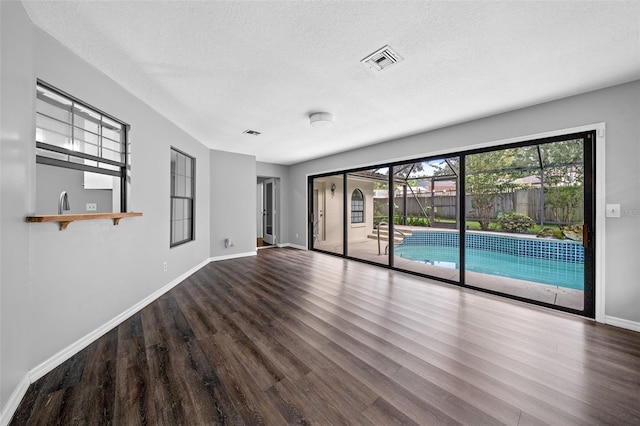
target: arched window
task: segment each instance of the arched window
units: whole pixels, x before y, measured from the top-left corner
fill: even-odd
[[[360,189],[355,189],[352,194],[351,199],[351,223],[364,223],[364,195]]]

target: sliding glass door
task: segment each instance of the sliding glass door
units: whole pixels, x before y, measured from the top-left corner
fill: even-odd
[[[592,160],[591,134],[584,134],[513,147],[488,150],[465,155],[465,285],[578,311],[592,310],[593,293],[592,274],[586,269],[585,254],[589,249],[588,230],[593,229]]]
[[[592,317],[595,313],[594,263],[595,131],[454,153],[450,155],[385,164],[365,169],[347,170],[341,173],[309,177],[311,248],[498,294]]]
[[[394,218],[395,232],[399,239],[394,251],[394,267],[458,283],[460,276],[459,226],[460,226],[458,207],[459,203],[459,193],[458,189],[459,173],[458,169],[459,157],[445,157],[405,163],[394,166],[393,180],[394,184],[393,203],[397,207]]]

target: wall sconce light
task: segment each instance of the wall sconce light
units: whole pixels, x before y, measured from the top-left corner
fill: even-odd
[[[332,183],[330,188],[332,197],[335,195],[336,185],[335,183]]]

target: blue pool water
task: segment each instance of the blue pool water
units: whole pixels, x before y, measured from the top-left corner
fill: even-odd
[[[521,256],[474,248],[466,248],[466,270],[491,275],[501,276],[581,290],[584,288],[584,264],[580,262],[568,262],[560,260]],[[401,245],[395,248],[395,255],[414,261],[432,265],[454,269],[459,269],[459,248],[455,246],[425,245]]]

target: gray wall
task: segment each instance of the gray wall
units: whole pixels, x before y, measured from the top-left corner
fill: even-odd
[[[86,206],[87,203],[97,203],[97,210],[94,212],[113,212],[112,204],[113,191],[104,189],[85,189],[83,185],[84,179],[84,172],[82,171],[47,165],[40,164],[36,164],[36,207],[35,211],[39,214],[58,214],[58,206],[60,194],[63,190],[67,192],[70,205],[70,210],[65,212],[65,214],[76,214],[87,213]]]
[[[222,151],[210,150],[211,166],[211,215],[210,219],[211,233],[210,250],[212,258],[252,253],[256,253],[256,164],[255,157],[241,154],[235,154]],[[227,237],[236,243],[234,247],[225,248],[224,241]]]
[[[210,257],[210,193],[210,161],[209,150],[100,72],[31,24],[20,3],[2,1],[0,5],[2,52],[2,117],[0,220],[1,243],[0,260],[0,333],[0,408],[5,414],[8,400],[29,371],[108,322]],[[37,77],[131,124],[132,163],[129,211],[143,212],[144,217],[123,219],[117,227],[110,220],[73,222],[62,232],[55,223],[27,224],[24,216],[36,213],[35,116],[35,87]],[[197,158],[196,218],[196,241],[169,249],[169,217],[170,145]],[[255,161],[250,182],[252,195],[255,187]],[[236,169],[235,159],[230,159],[229,168]],[[226,213],[231,217],[236,215],[231,206]],[[162,264],[168,261],[168,271],[163,273]],[[212,185],[223,185],[223,181],[217,178]],[[255,249],[255,237],[251,234],[251,240]]]
[[[279,179],[279,215],[278,220],[279,237],[278,244],[283,243],[289,243],[304,246],[304,240],[300,234],[298,239],[295,238],[295,234],[289,235],[289,227],[290,217],[289,213],[290,193],[289,167],[287,166],[262,162],[256,162],[256,173],[259,179],[270,178],[275,178]]]
[[[30,317],[29,234],[31,228],[25,221],[26,214],[34,209],[34,203],[29,190],[33,183],[33,171],[30,166],[33,152],[31,148],[35,139],[33,119],[35,101],[34,71],[33,32],[20,3],[2,1],[0,5],[0,51],[1,55],[0,92],[1,111],[0,118],[1,139],[0,144],[0,317],[0,412],[4,412],[7,400],[23,378],[30,366]]]
[[[604,264],[606,271],[605,279],[606,297],[605,315],[640,323],[640,286],[637,279],[640,274],[640,165],[640,81],[622,85],[432,131],[292,166],[290,170],[290,219],[289,235],[306,235],[306,174],[338,170],[351,167],[451,151],[501,140],[602,122],[606,122],[606,203],[621,203],[623,218],[606,220],[606,256]]]

